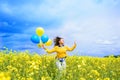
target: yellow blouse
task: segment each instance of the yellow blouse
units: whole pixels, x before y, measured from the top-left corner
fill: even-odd
[[[75,49],[76,48],[76,44],[74,44],[74,46],[70,48],[71,47],[66,46],[60,47],[56,46],[52,49],[51,50],[47,49],[46,48],[46,52],[50,54],[51,53],[56,52],[57,54],[56,58],[63,58],[67,56],[67,52],[66,54],[67,51],[71,51]]]

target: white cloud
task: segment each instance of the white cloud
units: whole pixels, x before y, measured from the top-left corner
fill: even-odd
[[[72,46],[72,45],[75,39],[77,42],[77,50],[74,51],[81,53],[80,52],[87,54],[85,55],[107,55],[104,53],[110,52],[111,48],[114,48],[117,42],[116,41],[119,37],[118,31],[115,30],[119,30],[119,27],[115,28],[116,27],[111,27],[116,25],[116,21],[119,19],[115,18],[112,18],[112,17],[108,15],[109,16],[104,16],[100,15],[102,16],[94,16],[94,17],[92,16],[88,18],[87,18],[84,20],[68,20],[61,25],[60,26],[59,28],[52,28],[50,31],[50,29],[46,31],[47,33],[48,34],[52,36],[52,38],[53,38],[58,35],[59,36],[63,36],[61,37],[65,38],[65,43],[70,46]],[[107,47],[103,46],[105,45],[109,45]],[[97,46],[100,45],[102,46]],[[113,46],[110,46],[111,45]]]
[[[106,39],[111,39],[111,36],[116,36],[116,34],[117,32],[113,30],[111,30],[115,28],[111,27],[111,24],[114,25],[116,24],[114,23],[110,23],[112,18],[111,19],[107,18],[101,16],[101,18],[99,17],[94,17],[90,16],[92,17],[85,19],[87,20],[80,21],[82,20],[75,20],[71,21],[73,20],[66,21],[61,25],[60,26],[60,27],[56,29],[57,28],[53,28],[50,30],[47,31],[54,34],[56,33],[57,34],[63,35],[67,37],[67,36],[70,37],[82,39],[87,40],[93,39],[92,40],[101,38],[105,39],[108,38]],[[78,36],[80,37],[77,37]]]
[[[9,4],[5,3],[1,3],[3,4],[0,4],[0,10],[4,12],[5,13],[9,14],[13,14],[12,8]]]
[[[0,22],[0,27],[4,27],[9,26],[9,23],[4,21],[5,22]]]
[[[96,43],[99,44],[106,45],[110,45],[114,44],[114,42],[109,40],[97,40]]]

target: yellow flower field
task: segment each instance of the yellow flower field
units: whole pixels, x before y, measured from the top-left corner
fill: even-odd
[[[5,51],[1,51],[0,54],[0,80],[120,80],[120,58],[109,57],[109,58],[90,57],[80,56],[70,56],[66,58],[67,67],[66,71],[62,71],[62,72],[58,70],[55,64],[55,60],[54,56],[49,55],[45,55],[31,54],[27,51],[25,52],[16,52],[10,51],[6,53]]]

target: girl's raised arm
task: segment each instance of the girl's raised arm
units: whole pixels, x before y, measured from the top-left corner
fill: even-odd
[[[55,47],[52,49],[51,50],[44,47],[46,46],[42,45],[42,48],[48,53],[52,53],[56,51],[56,47]]]
[[[67,46],[66,47],[67,51],[71,51],[75,49],[76,47],[76,42],[74,42],[74,44],[71,48]]]

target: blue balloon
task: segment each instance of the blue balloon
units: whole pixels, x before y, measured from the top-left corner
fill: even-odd
[[[31,41],[34,43],[38,44],[40,41],[40,40],[39,36],[35,35],[34,34],[31,38]]]
[[[44,34],[44,35],[41,36],[41,39],[43,43],[45,43],[49,40],[48,36]]]

